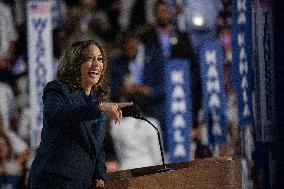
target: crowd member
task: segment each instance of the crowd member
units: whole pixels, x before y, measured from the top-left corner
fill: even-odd
[[[220,147],[220,155],[227,155],[234,156],[241,155],[239,150],[240,146],[239,139],[241,138],[238,138],[239,128],[238,124],[239,122],[238,117],[237,96],[237,95],[233,87],[232,80],[232,74],[231,66],[230,62],[225,62],[223,68],[224,66],[224,80],[226,96],[225,103],[226,128],[227,127],[228,129],[228,142]],[[225,50],[227,48],[224,48],[224,52]]]
[[[6,188],[17,189],[17,188],[19,185],[21,177],[21,168],[11,157],[12,150],[11,145],[9,141],[9,139],[5,134],[1,133],[0,136],[0,188]]]
[[[164,84],[163,71],[163,58],[155,50],[145,46],[141,42],[139,38],[136,34],[130,32],[125,34],[122,43],[122,54],[115,59],[112,65],[111,77],[112,81],[111,88],[111,96],[114,101],[132,101],[141,108],[145,115],[151,119],[158,128],[160,128],[160,124],[157,118],[161,118],[161,114],[164,106],[164,93],[163,88]],[[120,165],[120,169],[127,169],[153,165],[155,165],[161,162],[158,141],[154,130],[152,131],[146,123],[140,120],[135,120],[131,118],[123,118],[119,128],[115,127],[114,122],[111,122],[110,132],[113,138],[116,151]],[[156,70],[160,70],[157,73]]]
[[[64,17],[64,29],[67,35],[66,36],[67,42],[66,46],[69,46],[76,41],[79,40],[93,39],[101,43],[105,43],[105,39],[102,34],[104,30],[109,30],[110,26],[109,20],[107,19],[105,11],[101,10],[98,10],[97,5],[97,0],[81,0],[73,6],[68,7],[66,14]]]
[[[7,84],[3,82],[0,82],[0,116],[2,117],[3,121],[3,126],[6,132],[6,133],[10,140],[12,144],[12,149],[14,154],[18,154],[23,153],[26,149],[27,151],[28,147],[27,143],[22,140],[18,135],[16,131],[17,131],[18,127],[18,118],[19,118],[17,109],[16,100],[14,93],[11,87]]]
[[[103,10],[106,14],[106,17],[110,25],[108,39],[113,42],[116,38],[118,33],[120,32],[120,28],[118,18],[121,12],[121,0],[97,0],[97,2],[99,10]],[[105,23],[101,23],[101,26],[105,25]]]
[[[143,27],[147,27],[147,25],[152,25],[154,22],[154,17],[153,13],[155,2],[158,0],[121,0],[121,12],[119,16],[119,23],[122,31],[126,31],[131,29],[132,31],[136,31],[143,30]]]
[[[161,51],[165,58],[187,58],[192,61],[196,61],[196,57],[192,51],[191,43],[187,38],[186,33],[183,33],[175,29],[172,20],[172,15],[170,7],[166,3],[162,1],[158,1],[155,5],[154,12],[155,19],[155,23],[150,30],[145,32],[143,36],[143,41],[145,45],[157,48]]]
[[[198,124],[196,127],[192,127],[191,130],[191,153],[192,159],[201,159],[205,158],[212,157],[212,152],[208,144],[208,132],[207,127],[205,123],[204,113],[203,109],[200,109],[198,113]]]
[[[163,118],[164,114],[164,67],[163,58],[161,54],[155,49],[151,47],[145,46],[140,41],[138,36],[131,34],[126,34],[122,43],[122,54],[115,59],[112,64],[111,75],[111,95],[113,100],[124,101],[130,100],[136,103],[138,103],[146,109],[142,110],[148,115],[156,118],[159,120]]]
[[[13,60],[15,51],[15,44],[18,39],[18,35],[16,30],[15,25],[12,14],[11,8],[7,5],[3,3],[0,0],[0,35],[0,52],[2,64],[1,63],[2,69],[6,62],[6,64],[10,63],[9,61]]]
[[[24,173],[24,164],[26,160],[28,154],[23,154],[22,156],[18,156],[18,160],[13,155],[13,151],[11,143],[9,138],[6,134],[5,129],[3,124],[3,120],[0,115],[0,188],[7,188],[16,189],[20,186],[21,182],[21,178]]]
[[[0,80],[3,81],[7,82],[12,85],[12,80],[10,67],[13,62],[15,58],[16,41],[18,40],[18,36],[12,14],[11,8],[7,5],[3,3],[0,0]]]
[[[17,124],[18,114],[16,100],[14,92],[8,83],[0,82],[0,114],[3,120],[3,124],[5,128],[16,131],[15,130],[17,129]]]
[[[192,98],[193,121],[193,125],[197,125],[197,113],[201,106],[201,92],[199,68],[196,55],[193,50],[191,44],[190,40],[188,40],[188,34],[179,31],[174,28],[172,21],[172,15],[169,7],[166,3],[162,1],[158,1],[155,5],[154,12],[155,20],[155,24],[150,31],[146,32],[143,37],[143,41],[145,45],[153,48],[158,49],[159,53],[164,56],[164,61],[171,59],[186,59],[190,61],[191,75],[192,86],[191,90],[193,95]]]
[[[76,5],[69,7],[64,20],[64,29],[66,36],[66,46],[68,46],[77,40],[83,40],[92,39],[98,41],[103,44],[107,48],[108,54],[109,59],[111,60],[117,55],[119,51],[117,48],[117,39],[120,35],[120,32],[114,29],[115,25],[111,15],[112,9],[117,9],[115,8],[119,2],[118,0],[116,4],[113,0],[113,6],[106,4],[106,1],[92,0],[80,0]],[[106,77],[106,82],[108,79]],[[105,76],[108,77],[108,75]]]
[[[227,27],[229,26],[230,27],[232,23],[232,18],[231,20],[232,14],[232,2],[228,0],[222,0],[223,8],[219,13],[217,18],[217,22],[218,28]]]
[[[158,56],[153,49],[144,46],[137,35],[130,32],[125,34],[124,39],[122,42],[122,54],[113,61],[111,75],[112,81],[112,99],[115,101],[133,101],[136,105],[140,106],[145,115],[151,120],[157,128],[160,128],[160,124],[157,118],[161,118],[161,115],[163,107],[163,88],[164,84],[163,71],[163,60],[162,56]],[[120,165],[120,170],[155,165],[161,163],[158,140],[154,130],[149,129],[149,125],[143,121],[130,118],[123,118],[121,122],[121,127],[115,127],[112,121],[110,130]]]
[[[220,30],[220,31],[218,35],[219,41],[220,41],[224,51],[225,59],[225,64],[228,63],[230,64],[232,61],[232,48],[231,43],[232,43],[231,39],[232,35],[231,37],[231,31],[230,27],[225,27],[221,29]]]
[[[103,102],[106,94],[101,85],[106,67],[106,55],[104,50],[100,44],[92,40],[78,41],[74,43],[66,50],[59,63],[57,71],[57,80],[52,81],[47,84],[43,92],[43,111],[44,121],[41,142],[30,170],[29,182],[27,188],[32,189],[38,188],[42,189],[47,188],[73,188],[75,189],[95,187],[102,188],[106,179],[105,155],[103,147],[105,116],[112,118],[117,122],[121,122],[122,114],[121,108],[131,105],[133,103],[113,103]]]

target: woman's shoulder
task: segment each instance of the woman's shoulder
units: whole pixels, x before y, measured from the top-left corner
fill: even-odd
[[[53,89],[58,89],[62,88],[62,85],[64,85],[63,82],[57,80],[53,80],[48,82],[47,82],[44,89],[47,90],[45,89],[55,88]]]
[[[50,91],[55,91],[63,93],[64,93],[68,92],[66,91],[69,90],[67,84],[65,82],[57,80],[51,80],[53,81],[49,81],[46,85],[43,92],[44,94]]]

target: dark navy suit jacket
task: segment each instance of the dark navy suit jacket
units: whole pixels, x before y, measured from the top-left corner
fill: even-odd
[[[86,189],[91,187],[92,181],[98,178],[106,180],[106,176],[105,157],[103,145],[105,119],[105,115],[98,110],[97,105],[98,104],[95,95],[86,96],[83,90],[79,90],[72,92],[64,82],[58,81],[51,81],[46,86],[43,93],[43,114],[44,120],[40,146],[37,150],[35,159],[32,164],[28,186],[29,189],[44,188],[67,188]]]

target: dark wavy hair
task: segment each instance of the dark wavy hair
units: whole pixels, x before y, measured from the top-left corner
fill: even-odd
[[[92,45],[96,46],[100,49],[103,59],[103,63],[104,65],[101,77],[98,82],[93,88],[92,90],[96,92],[97,97],[101,99],[102,100],[106,98],[108,92],[104,90],[103,89],[101,85],[107,65],[107,60],[105,51],[102,45],[96,41],[92,40],[87,40],[83,41],[79,41],[75,42],[66,50],[61,58],[60,57],[59,64],[57,70],[57,79],[66,83],[70,87],[72,91],[78,90],[78,89],[82,88],[81,83],[81,67],[83,63],[87,60],[89,51],[89,46]]]

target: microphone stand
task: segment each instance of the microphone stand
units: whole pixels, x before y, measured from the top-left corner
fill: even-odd
[[[173,169],[167,168],[165,163],[163,151],[162,146],[160,133],[157,127],[152,123],[145,117],[139,112],[139,115],[136,116],[139,116],[140,119],[145,121],[151,125],[157,132],[159,143],[160,151],[162,159],[163,167],[162,169],[157,172],[164,172],[172,170]]]

